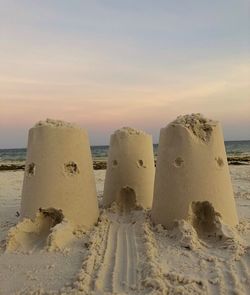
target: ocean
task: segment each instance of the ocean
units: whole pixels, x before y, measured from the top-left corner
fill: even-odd
[[[227,141],[225,142],[225,146],[228,158],[229,157],[234,157],[240,160],[240,158],[246,157],[250,157],[250,140],[247,140],[243,141]],[[26,156],[26,151],[28,151],[24,148],[17,148],[13,149],[0,149],[0,165],[3,164],[21,164],[25,162]],[[103,146],[92,146],[91,149],[93,160],[98,161],[103,161],[107,160],[109,146],[105,145]],[[154,143],[154,150],[155,158],[157,155],[157,151],[158,145]]]

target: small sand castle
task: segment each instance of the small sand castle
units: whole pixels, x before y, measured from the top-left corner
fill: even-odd
[[[175,220],[179,220],[183,219],[190,220],[196,228],[202,227],[206,230],[212,229],[213,225],[217,218],[221,218],[226,223],[230,225],[236,225],[238,222],[231,181],[229,172],[221,127],[219,123],[205,118],[200,114],[193,114],[179,117],[166,127],[161,129],[159,142],[152,212],[152,218],[155,223],[159,223],[165,226],[171,226]]]
[[[77,225],[82,225],[88,227],[94,224],[97,220],[99,213],[94,176],[93,172],[90,148],[87,134],[84,130],[69,123],[48,119],[46,121],[37,123],[29,132],[27,156],[25,173],[23,185],[21,205],[21,217],[35,218],[36,214],[40,208],[53,208],[62,210],[65,217]]]
[[[141,131],[127,127],[121,128],[123,129],[118,130],[111,136],[108,159],[108,164],[105,181],[103,202],[105,207],[110,206],[115,200],[118,205],[132,207],[138,205],[144,208],[150,208],[152,204],[154,173],[155,172],[152,140],[151,136]]]

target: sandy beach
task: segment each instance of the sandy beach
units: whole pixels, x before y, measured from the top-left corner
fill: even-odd
[[[247,294],[250,282],[250,187],[250,166],[230,166],[230,170],[240,223],[232,234],[232,228],[225,230],[220,239],[213,237],[208,238],[197,235],[191,225],[184,221],[179,221],[175,228],[171,230],[166,230],[159,226],[154,227],[149,219],[150,211],[142,210],[134,210],[128,213],[122,213],[115,207],[106,210],[102,209],[98,225],[85,233],[80,230],[74,232],[74,237],[65,247],[51,251],[40,248],[37,242],[26,244],[28,252],[19,250],[13,253],[5,253],[5,242],[7,231],[18,223],[16,212],[20,210],[20,199],[23,177],[23,171],[4,171],[0,173],[0,238],[1,242],[0,255],[0,295],[19,294]],[[105,174],[106,170],[96,170],[95,175],[99,203],[101,208]]]
[[[0,31],[1,37],[0,70],[0,295],[250,295],[250,149],[249,50],[249,1],[196,1],[73,1],[24,1],[0,1]]]

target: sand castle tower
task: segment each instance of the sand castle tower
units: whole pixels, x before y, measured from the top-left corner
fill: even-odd
[[[105,181],[104,190],[104,205],[105,207],[109,206],[112,202],[116,201],[119,205],[133,207],[136,205],[140,205],[144,208],[150,208],[152,205],[153,190],[154,172],[155,172],[152,139],[151,135],[145,133],[128,127],[121,128],[123,129],[118,130],[111,136],[108,159],[108,164]]]
[[[159,223],[165,226],[170,226],[174,220],[181,219],[203,220],[204,225],[213,219],[215,212],[220,214],[224,223],[231,225],[236,225],[238,221],[233,193],[221,127],[219,123],[214,121],[205,119],[201,114],[193,114],[179,117],[166,127],[161,129],[158,151],[158,155],[155,179],[154,196],[152,210],[152,218],[155,223]]]
[[[48,119],[46,121],[40,122],[30,129],[29,134],[27,156],[21,203],[21,217],[25,217],[34,218],[39,208],[50,208],[61,209],[66,218],[78,225],[90,226],[95,223],[99,215],[92,161],[88,137],[86,131],[69,123]]]

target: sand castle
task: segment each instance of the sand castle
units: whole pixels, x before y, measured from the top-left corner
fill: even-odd
[[[132,207],[138,205],[142,206],[144,208],[150,208],[152,204],[154,173],[155,169],[153,152],[152,137],[146,133],[127,127],[122,128],[111,135],[108,159],[108,164],[105,181],[103,202],[105,207],[109,206],[112,202],[116,201],[116,203],[126,206]]]
[[[65,217],[70,221],[78,225],[82,225],[87,227],[93,225],[97,220],[99,213],[94,176],[93,172],[90,148],[87,134],[83,129],[66,122],[47,119],[46,121],[40,122],[30,129],[29,134],[27,156],[21,203],[21,217],[34,218],[39,208],[50,208],[61,209]]]
[[[219,123],[214,121],[205,119],[201,114],[193,114],[192,115],[180,116],[166,127],[161,129],[158,151],[158,155],[155,179],[154,196],[152,210],[152,218],[155,223],[160,223],[166,226],[170,226],[176,220],[184,219],[190,220],[195,227],[203,227],[208,230],[212,229],[214,223],[217,217],[222,218],[223,222],[232,225],[236,225],[238,221],[229,171],[221,127]]]

